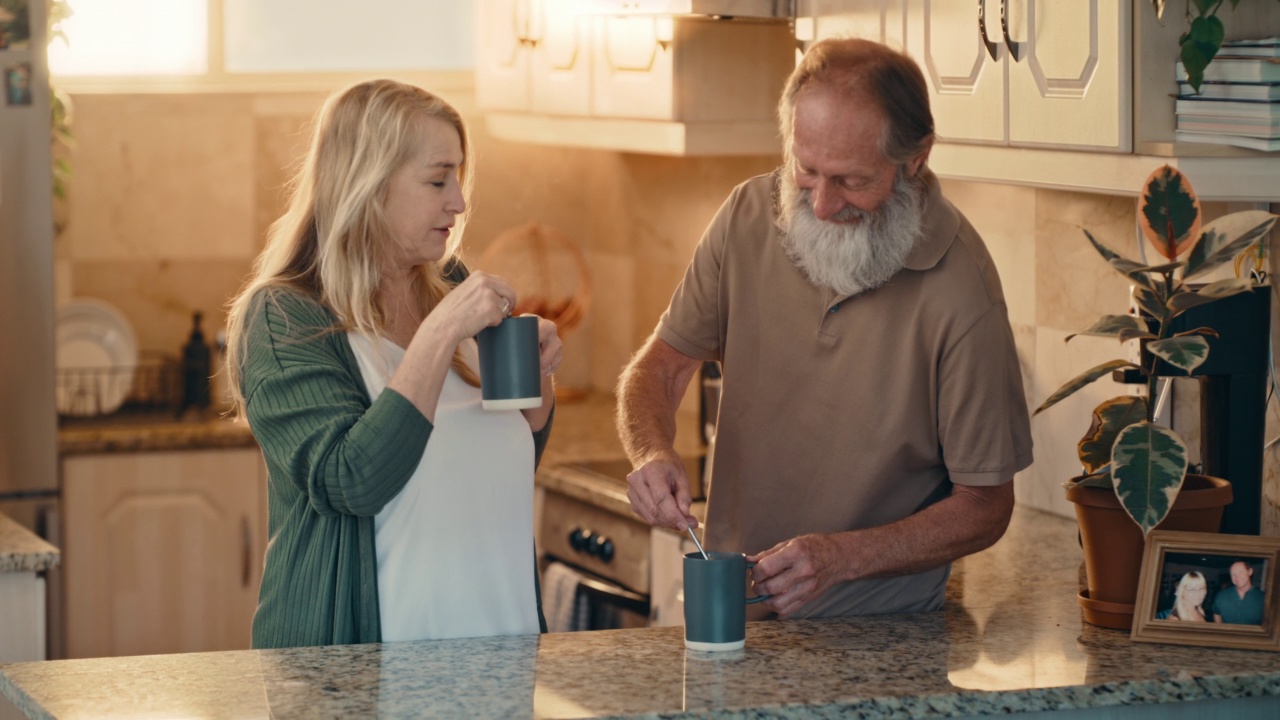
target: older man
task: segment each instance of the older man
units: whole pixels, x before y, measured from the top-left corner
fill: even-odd
[[[785,153],[784,167],[738,186],[712,221],[655,332],[624,371],[619,386],[619,431],[635,470],[628,478],[633,511],[652,524],[683,530],[695,526],[686,476],[673,448],[676,406],[701,361],[720,360],[724,379],[704,538],[709,549],[753,553],[755,590],[774,595],[765,605],[783,618],[930,610],[941,606],[950,561],[992,545],[1006,529],[1013,505],[1012,477],[1032,461],[1027,409],[1002,290],[992,260],[974,229],[942,195],[926,163],[935,136],[924,78],[912,60],[881,45],[861,40],[826,40],[812,46],[786,85],[779,109]]]

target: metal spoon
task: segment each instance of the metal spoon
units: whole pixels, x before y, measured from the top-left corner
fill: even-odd
[[[695,533],[692,527],[688,527],[687,531],[693,540],[699,551],[702,555],[704,559],[708,560],[710,559],[708,553],[703,548],[703,547]]]

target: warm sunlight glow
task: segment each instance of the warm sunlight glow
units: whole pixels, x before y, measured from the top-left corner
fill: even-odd
[[[69,44],[54,40],[49,49],[50,72],[56,76],[190,75],[207,73],[208,57],[208,0],[69,0],[74,15],[62,24]]]

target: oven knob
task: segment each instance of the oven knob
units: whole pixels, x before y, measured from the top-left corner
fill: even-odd
[[[568,539],[570,545],[573,550],[580,552],[586,551],[588,547],[588,541],[590,537],[590,532],[580,527],[576,527],[570,533]]]
[[[602,561],[606,563],[610,562],[614,554],[615,549],[613,542],[609,539],[597,534],[592,540],[592,544],[589,547],[588,552],[595,555]]]

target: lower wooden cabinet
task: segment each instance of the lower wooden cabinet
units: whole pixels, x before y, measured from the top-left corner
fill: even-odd
[[[255,448],[81,455],[62,459],[62,494],[66,529],[62,557],[64,567],[66,650],[69,658],[137,655],[246,649],[250,644],[250,626],[257,599],[266,537],[265,467],[259,451]]]

